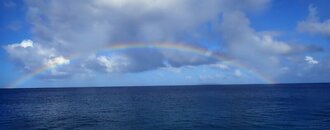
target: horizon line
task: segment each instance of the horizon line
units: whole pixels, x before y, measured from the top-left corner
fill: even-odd
[[[62,86],[56,87],[28,87],[10,88],[0,88],[0,90],[20,89],[64,89],[81,88],[132,88],[137,87],[135,88],[152,87],[158,88],[161,87],[187,87],[206,86],[217,86],[221,87],[226,86],[248,86],[255,85],[259,86],[264,85],[272,86],[283,85],[292,85],[311,84],[330,84],[330,82],[310,82],[308,83],[278,83],[272,84],[260,83],[256,83],[238,84],[194,84],[188,85],[190,84],[168,85],[130,85],[124,85],[106,86],[71,86],[66,87]]]

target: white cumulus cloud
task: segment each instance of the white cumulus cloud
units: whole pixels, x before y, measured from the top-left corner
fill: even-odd
[[[54,66],[54,65],[58,65],[69,64],[70,62],[70,60],[63,57],[63,56],[59,56],[48,60],[47,65]]]
[[[20,47],[25,48],[29,47],[33,48],[33,41],[29,39],[25,40],[24,39],[21,43],[17,43],[9,45],[9,47],[14,48]]]
[[[319,62],[312,57],[310,56],[305,56],[305,61],[309,64],[313,64],[311,65],[315,64],[318,64]]]

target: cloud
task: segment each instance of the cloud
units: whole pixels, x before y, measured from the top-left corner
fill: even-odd
[[[51,49],[45,48],[38,44],[30,40],[24,40],[20,43],[16,43],[8,45],[4,47],[6,51],[7,51],[9,55],[14,61],[18,62],[18,64],[23,66],[25,70],[30,71],[32,71],[42,66],[49,60],[57,56],[57,53],[55,49]]]
[[[164,49],[166,50],[159,50],[159,51],[163,56],[164,57],[163,60],[167,62],[172,65],[172,66],[177,67],[188,65],[195,65],[210,64],[216,62],[216,60],[210,56],[212,54],[207,53],[203,55],[199,54],[197,54],[189,52],[182,51],[176,50],[170,50]]]
[[[311,5],[309,5],[308,11],[309,9],[309,14],[306,20],[298,22],[297,29],[301,32],[305,32],[313,34],[320,34],[328,38],[330,38],[330,19],[328,19],[322,22],[319,19],[317,9],[315,6]]]
[[[210,64],[211,67],[218,68],[224,70],[228,70],[229,68],[226,64],[218,63],[214,64]]]
[[[315,65],[313,64],[318,64],[319,62],[312,57],[310,56],[305,56],[305,60],[308,64]]]
[[[323,77],[328,77],[329,73],[323,72],[325,68],[329,68],[327,61],[309,56],[305,56],[307,52],[323,52],[323,48],[313,45],[292,43],[282,39],[280,34],[271,30],[258,30],[253,28],[248,17],[252,13],[259,12],[268,7],[270,0],[207,0],[203,1],[197,0],[103,0],[68,1],[62,0],[27,0],[25,5],[27,6],[27,18],[30,23],[33,39],[11,44],[4,47],[13,61],[27,73],[33,72],[43,66],[56,66],[45,72],[42,77],[58,78],[69,77],[92,77],[99,74],[104,75],[117,75],[114,73],[138,73],[146,71],[151,72],[155,70],[165,70],[177,73],[179,75],[184,74],[188,68],[195,71],[190,71],[189,75],[196,74],[194,79],[215,80],[220,77],[231,79],[250,80],[248,75],[237,79],[250,69],[273,78],[281,78],[285,79],[290,76],[298,79],[297,74],[317,80],[314,76],[322,72]],[[309,6],[309,15],[305,20],[298,23],[297,27],[299,31],[330,37],[329,20],[320,21],[315,6]],[[109,46],[122,43],[128,44],[138,42],[153,46],[154,43],[173,43],[205,50],[205,55],[198,52],[183,51],[179,49],[142,48],[135,48],[112,50]],[[227,58],[220,61],[213,56],[219,54]],[[208,70],[200,76],[198,67]],[[311,65],[306,66],[306,62]]]
[[[254,29],[250,27],[250,21],[243,12],[239,11],[235,11],[233,12],[223,13],[223,21],[219,24],[220,32],[225,44],[228,51],[227,55],[242,64],[243,64],[249,68],[252,68],[258,71],[270,76],[275,77],[279,74],[276,70],[280,69],[280,64],[281,64],[280,60],[283,56],[291,53],[293,49],[290,44],[284,41],[277,40],[271,34],[260,32],[255,31]]]
[[[229,47],[231,49],[233,49],[233,52],[238,52],[236,51],[242,50],[243,52],[250,51],[255,51],[258,53],[263,53],[267,55],[278,54],[284,54],[289,53],[292,49],[288,44],[282,41],[275,40],[272,36],[271,34],[264,33],[260,33],[256,32],[253,28],[250,27],[250,22],[248,18],[246,17],[244,13],[235,11],[237,12],[224,13],[223,17],[223,21],[221,24],[221,31],[223,35],[224,39],[226,43]]]
[[[182,72],[182,68],[177,67],[173,67],[172,65],[167,62],[164,62],[165,67],[162,69],[164,69],[171,72],[176,73],[181,73]]]
[[[197,4],[196,1],[174,1],[176,0],[160,1],[147,0],[137,1],[123,0],[119,2],[116,0],[95,0],[91,1],[78,2],[56,1],[47,2],[39,1],[28,1],[28,15],[33,27],[33,32],[42,43],[49,44],[53,46],[62,46],[58,49],[69,51],[80,51],[97,50],[108,44],[119,42],[142,42],[171,41],[176,40],[185,33],[194,30],[201,24],[216,17],[221,12],[221,8],[217,1],[211,0]],[[207,10],[197,10],[197,8],[207,8]],[[71,11],[64,11],[69,8]],[[83,15],[76,15],[78,14],[85,14]]]
[[[18,66],[22,66],[22,67],[24,71],[29,73],[40,69],[41,68],[47,67],[51,68],[50,70],[44,73],[41,77],[57,77],[57,78],[69,76],[70,69],[66,69],[62,66],[60,65],[65,65],[69,66],[70,62],[70,60],[61,55],[54,49],[49,48],[45,48],[39,44],[34,42],[31,40],[27,39],[19,43],[15,43],[5,46],[4,48],[7,52],[11,58],[12,60],[16,62]]]
[[[234,72],[234,75],[237,77],[241,77],[242,75],[241,71],[238,69],[237,68]]]
[[[278,77],[277,81],[281,82],[300,83],[302,82],[307,83],[312,83],[319,82],[317,83],[324,82],[328,82],[330,74],[328,70],[330,69],[330,64],[329,55],[321,59],[315,59],[315,57],[308,55],[304,56],[298,55],[300,56],[293,57],[291,62],[285,66],[286,67],[282,69],[283,75]]]
[[[126,57],[122,56],[116,56],[110,57],[104,56],[100,56],[96,58],[99,65],[105,68],[106,71],[110,73],[113,72],[120,72],[124,70],[121,70],[129,65],[128,59]]]
[[[20,43],[17,43],[9,45],[9,47],[13,49],[19,47],[25,48],[29,47],[33,48],[34,46],[33,45],[33,41],[28,39],[29,40],[24,40]]]
[[[63,56],[60,56],[56,57],[49,59],[45,65],[51,68],[49,72],[46,74],[42,75],[42,77],[54,78],[54,77],[58,78],[62,78],[67,77],[72,74],[67,73],[69,72],[67,71],[59,70],[58,68],[62,65],[66,65],[70,64],[70,60],[66,58],[63,57]]]
[[[47,65],[54,66],[54,65],[58,65],[69,64],[70,62],[70,60],[63,57],[63,56],[59,56],[48,60]]]
[[[88,0],[81,2],[74,1],[54,0],[47,1],[37,0],[27,0],[27,16],[29,21],[32,26],[31,29],[34,40],[33,45],[9,45],[6,50],[13,59],[28,70],[31,71],[51,61],[55,62],[54,58],[63,56],[63,58],[75,55],[75,60],[58,69],[58,71],[77,74],[88,72],[104,72],[108,73],[119,72],[140,72],[165,67],[164,62],[168,62],[173,67],[177,67],[193,65],[214,64],[216,60],[208,57],[213,53],[208,53],[202,55],[172,50],[146,48],[122,50],[118,52],[107,52],[110,54],[99,54],[99,51],[112,44],[136,42],[146,43],[151,45],[155,42],[165,42],[182,43],[192,46],[196,46],[207,50],[207,46],[199,46],[199,43],[192,43],[188,41],[194,40],[196,33],[203,36],[203,33],[199,32],[200,27],[207,25],[210,22],[219,20],[222,14],[225,14],[222,22],[227,22],[228,17],[234,12],[255,12],[266,8],[270,1],[268,0],[208,0],[201,2],[198,0],[168,0],[164,1],[160,0],[143,0],[139,1],[123,0]],[[266,35],[260,36],[256,33],[252,31],[253,35],[256,35],[258,41],[264,41],[257,51],[280,53],[285,53],[291,49],[284,43],[275,40],[271,37]],[[245,16],[239,18],[238,20],[246,20]],[[274,48],[276,49],[263,50],[263,48]],[[233,43],[230,39],[228,45]],[[240,39],[239,38],[232,37],[231,39]],[[222,66],[223,70],[227,67]]]

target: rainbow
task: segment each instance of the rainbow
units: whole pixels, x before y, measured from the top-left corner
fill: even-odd
[[[4,88],[14,88],[19,85],[25,82],[38,75],[44,72],[53,68],[58,67],[56,66],[60,65],[54,62],[49,62],[42,66],[27,74],[19,78],[13,82],[13,83],[6,87]]]
[[[252,72],[248,74],[251,74],[257,77],[266,83],[271,84],[277,83],[272,79],[272,78],[252,67],[248,65],[242,64],[236,61],[235,61],[228,57],[222,54],[216,53],[202,47],[194,46],[183,43],[179,43],[163,42],[149,44],[145,43],[136,42],[132,42],[130,43],[120,43],[112,44],[99,51],[117,51],[129,49],[137,49],[142,48],[140,49],[148,48],[165,49],[174,50],[191,53],[207,57],[210,57],[223,62],[227,64],[244,70],[249,70],[246,72]]]
[[[275,82],[273,79],[254,68],[247,65],[242,64],[227,57],[221,54],[215,53],[204,48],[190,45],[182,43],[176,43],[164,42],[148,44],[148,43],[131,42],[129,43],[117,43],[106,46],[97,52],[110,51],[120,51],[130,49],[142,49],[147,48],[160,49],[177,50],[175,51],[187,52],[207,57],[210,57],[223,62],[229,65],[245,70],[248,70],[245,72],[251,72],[250,74],[254,75],[255,76],[266,83],[270,84],[274,84]],[[32,78],[40,74],[41,73],[46,71],[57,66],[57,64],[46,64],[31,72],[19,78],[13,82],[13,83],[6,87],[7,88],[14,88]],[[74,55],[67,57],[71,60],[75,58],[79,54]]]

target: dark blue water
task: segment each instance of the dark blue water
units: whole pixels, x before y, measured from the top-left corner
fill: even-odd
[[[301,85],[257,85],[235,86],[197,86],[165,87],[140,87],[118,88],[95,88],[39,89],[22,89],[0,90],[0,129],[107,129],[321,129],[330,129],[330,84],[303,84]]]

